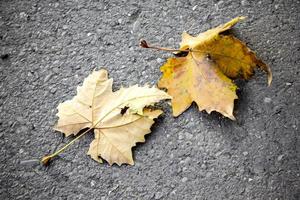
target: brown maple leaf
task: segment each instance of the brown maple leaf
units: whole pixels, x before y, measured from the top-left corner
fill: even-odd
[[[188,108],[192,102],[196,102],[200,111],[205,110],[209,113],[214,110],[235,121],[233,114],[234,100],[238,98],[236,94],[237,87],[231,79],[239,78],[248,80],[253,74],[255,68],[259,67],[268,73],[268,85],[272,80],[272,74],[270,69],[266,64],[256,57],[255,53],[250,50],[243,42],[231,35],[223,35],[223,33],[245,17],[238,17],[224,24],[193,37],[185,32],[182,35],[182,40],[180,48],[177,52],[186,52],[186,57],[169,58],[165,64],[161,68],[163,75],[158,84],[158,88],[166,88],[169,94],[173,97],[172,101],[173,115],[178,116]],[[141,41],[141,46],[147,48],[154,48],[164,50],[169,50],[171,49],[153,47],[148,45],[145,41]]]

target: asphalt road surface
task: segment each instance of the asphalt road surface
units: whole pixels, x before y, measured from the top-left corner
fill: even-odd
[[[300,200],[300,146],[299,142],[300,94],[299,68],[300,62],[300,0],[230,1],[191,0],[179,1],[112,1],[82,0],[67,1],[33,0],[24,1],[10,0],[0,0],[0,7],[0,112],[1,125],[0,140],[0,199],[69,199],[108,199],[198,199],[217,200],[221,199]],[[53,152],[73,138],[65,138],[52,128],[56,121],[57,104],[75,96],[76,88],[93,69],[106,68],[115,82],[114,89],[135,84],[155,84],[161,75],[159,68],[171,54],[143,49],[137,45],[141,37],[152,43],[174,48],[178,47],[182,31],[196,34],[241,15],[248,17],[246,21],[236,26],[233,31],[236,36],[246,42],[273,70],[273,84],[268,88],[265,74],[258,71],[253,79],[247,82],[239,81],[239,99],[235,106],[236,122],[221,117],[217,112],[210,115],[204,112],[198,112],[196,104],[176,119],[172,117],[170,106],[166,102],[159,105],[165,112],[164,116],[158,119],[145,144],[140,144],[133,149],[135,165],[110,166],[106,163],[101,165],[93,161],[86,154],[93,135],[86,135],[55,160],[47,167],[41,166],[36,160],[49,153]]]

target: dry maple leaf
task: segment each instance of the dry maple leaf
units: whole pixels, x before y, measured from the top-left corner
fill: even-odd
[[[220,34],[229,29],[245,17],[237,17],[227,23],[193,37],[185,32],[182,35],[182,41],[180,47],[180,51],[189,53],[185,57],[169,58],[165,64],[161,68],[163,75],[158,84],[158,88],[166,88],[169,94],[173,97],[172,101],[173,115],[178,116],[188,108],[194,100],[197,104],[200,111],[205,110],[209,113],[212,111],[216,111],[235,121],[233,114],[234,100],[238,98],[236,94],[237,87],[231,79],[241,78],[248,80],[253,74],[255,68],[259,67],[268,73],[268,84],[270,84],[272,79],[271,69],[256,56],[245,44],[233,36]],[[143,40],[140,45],[146,48],[155,48],[150,46]],[[159,49],[166,50],[164,48]]]
[[[132,156],[131,148],[138,142],[145,142],[144,136],[150,132],[150,128],[154,121],[153,119],[158,117],[163,112],[160,110],[151,110],[144,107],[151,105],[163,99],[171,99],[168,94],[154,87],[145,86],[141,87],[136,85],[128,88],[124,88],[112,93],[112,87],[113,79],[108,79],[107,70],[101,70],[95,71],[84,80],[83,85],[77,88],[77,94],[74,98],[58,105],[58,115],[59,119],[55,129],[63,133],[67,136],[72,134],[76,135],[81,130],[87,128],[94,129],[95,138],[90,145],[88,153],[95,161],[102,162],[101,158],[105,159],[111,166],[114,162],[119,165],[126,163],[133,165],[134,163]],[[45,162],[48,161],[46,156]]]

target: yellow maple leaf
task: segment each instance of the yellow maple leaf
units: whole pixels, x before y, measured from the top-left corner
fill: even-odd
[[[58,105],[58,115],[59,119],[55,129],[62,132],[67,136],[72,134],[76,135],[81,130],[85,128],[94,129],[95,137],[90,146],[88,153],[95,161],[102,162],[101,158],[105,159],[111,166],[114,162],[119,165],[126,163],[133,165],[134,163],[132,156],[131,148],[138,142],[145,142],[144,136],[150,132],[150,128],[154,121],[153,119],[158,117],[163,112],[160,110],[151,110],[144,107],[153,104],[161,100],[171,98],[168,94],[154,87],[145,86],[141,87],[136,85],[128,88],[124,88],[112,93],[112,87],[113,79],[108,79],[107,70],[95,71],[84,80],[83,85],[77,88],[77,94],[74,98]],[[49,156],[44,158],[45,164],[48,160]]]
[[[186,57],[170,58],[167,61],[161,68],[163,75],[158,84],[158,88],[166,88],[169,94],[173,97],[172,101],[173,115],[178,116],[183,112],[195,101],[198,106],[200,111],[205,110],[209,113],[212,111],[216,111],[233,120],[236,118],[233,115],[234,100],[238,98],[236,94],[237,87],[231,79],[239,78],[248,79],[253,75],[255,68],[259,67],[268,73],[268,85],[272,80],[272,74],[270,68],[264,63],[241,41],[231,35],[222,35],[221,33],[229,29],[245,17],[237,17],[227,23],[202,33],[195,37],[191,36],[184,32],[182,36],[182,41],[180,45],[180,50],[189,52]]]

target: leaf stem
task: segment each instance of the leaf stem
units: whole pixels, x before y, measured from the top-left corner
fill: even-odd
[[[143,48],[149,48],[159,50],[165,51],[178,52],[187,52],[187,53],[191,51],[190,49],[186,50],[175,49],[162,47],[158,47],[149,45],[146,41],[147,40],[142,40],[144,39],[140,40],[140,46]]]
[[[93,128],[90,128],[88,129],[68,143],[63,147],[57,151],[50,155],[47,155],[42,158],[41,161],[42,164],[47,165],[51,159],[58,155],[68,148],[71,145],[79,139]]]

